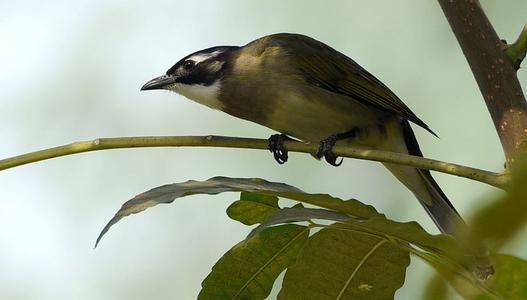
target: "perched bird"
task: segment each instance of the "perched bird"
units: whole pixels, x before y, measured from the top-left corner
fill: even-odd
[[[141,90],[163,89],[173,91],[199,103],[237,117],[263,125],[280,133],[269,138],[270,149],[279,163],[287,162],[287,152],[282,142],[290,137],[319,144],[318,158],[323,157],[333,165],[339,165],[330,149],[335,143],[423,156],[409,122],[416,124],[435,135],[431,129],[420,119],[386,86],[352,59],[323,43],[303,35],[282,33],[262,37],[243,46],[218,46],[195,52],[181,59],[163,75],[147,82]],[[413,193],[442,232],[456,236],[455,228],[465,224],[451,203],[428,171],[400,165],[384,163],[388,170]]]

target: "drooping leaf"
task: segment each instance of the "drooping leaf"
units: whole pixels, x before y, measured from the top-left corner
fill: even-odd
[[[296,222],[307,221],[315,219],[329,220],[334,221],[342,221],[349,220],[351,217],[345,214],[333,211],[322,209],[309,208],[297,207],[287,208],[280,209],[275,212],[268,217],[265,221],[251,231],[247,238],[249,238],[268,227],[278,224],[292,222]]]
[[[278,299],[367,299],[392,299],[395,291],[403,285],[406,269],[409,264],[409,253],[391,243],[387,240],[358,232],[350,232],[334,229],[330,227],[321,230],[310,237],[299,257],[296,264],[287,269]]]
[[[261,223],[266,220],[268,216],[279,210],[278,201],[278,197],[269,195],[245,192],[242,192],[239,200],[232,203],[227,209],[227,214],[230,218],[247,225],[251,225]]]
[[[371,206],[363,204],[355,200],[351,200],[345,201],[328,195],[318,194],[307,194],[296,188],[286,184],[266,181],[266,180],[254,178],[238,178],[214,177],[205,181],[195,181],[191,180],[186,182],[170,184],[158,187],[138,195],[124,203],[114,216],[103,229],[97,239],[94,247],[96,247],[106,232],[116,223],[123,218],[132,214],[138,213],[156,205],[170,203],[178,198],[190,195],[201,194],[216,194],[233,191],[259,193],[267,195],[282,197],[319,206],[325,208],[349,214],[358,218],[366,218],[378,215],[375,209]]]
[[[269,228],[259,233],[249,240],[241,242],[232,248],[216,263],[211,272],[202,283],[202,289],[197,299],[264,299],[268,296],[277,277],[282,271],[295,262],[298,254],[308,238],[309,232],[308,227],[290,224]]]
[[[253,178],[238,178],[214,177],[204,181],[197,181],[191,180],[181,183],[177,183],[160,186],[138,195],[124,203],[114,216],[103,229],[97,239],[94,247],[96,247],[106,232],[116,223],[124,217],[141,212],[148,208],[161,204],[172,203],[175,199],[186,196],[198,194],[217,194],[230,191],[235,191],[258,192],[269,191],[271,195],[285,192],[302,193],[302,191],[286,184],[270,182],[261,179]]]

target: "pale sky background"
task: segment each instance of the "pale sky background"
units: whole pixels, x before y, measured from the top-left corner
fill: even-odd
[[[280,32],[302,33],[319,39],[353,58],[394,90],[416,114],[442,137],[438,139],[414,126],[424,154],[428,157],[496,171],[501,171],[504,159],[495,131],[464,57],[436,1],[409,0],[399,1],[278,1],[44,1],[0,1],[0,158],[80,140],[101,137],[152,135],[198,135],[215,134],[267,138],[273,131],[201,106],[174,94],[159,91],[139,92],[140,87],[148,80],[165,72],[171,65],[190,52],[216,45],[242,45],[263,35]],[[432,232],[437,232],[413,196],[377,163],[347,159],[341,167],[335,168],[304,155],[292,154],[287,165],[277,165],[268,151],[172,148],[116,150],[84,154],[51,160],[0,172],[0,299],[193,299],[199,291],[201,282],[219,257],[248,233],[250,228],[227,218],[224,210],[239,195],[194,196],[129,217],[112,228],[95,251],[92,246],[99,232],[124,201],[141,192],[160,185],[192,179],[202,180],[218,175],[237,177],[257,177],[291,184],[309,192],[327,193],[344,198],[356,198],[375,207],[397,221],[416,220]],[[469,216],[500,193],[489,186],[437,173],[436,178],[463,216]],[[488,1],[482,3],[500,36],[512,42],[526,21],[527,4],[526,0]],[[396,299],[414,299],[420,296],[432,269],[418,259],[412,258],[405,285],[396,295]],[[505,251],[525,258],[518,242]],[[524,90],[527,84],[527,72],[521,69],[519,74]]]

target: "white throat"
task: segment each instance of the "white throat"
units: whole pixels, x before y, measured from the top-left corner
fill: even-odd
[[[174,84],[168,87],[168,89],[179,94],[184,96],[189,99],[201,104],[209,107],[213,109],[221,110],[224,106],[219,99],[219,93],[221,85],[220,80],[216,80],[213,84],[207,86],[202,84],[194,84],[190,85],[179,83]]]

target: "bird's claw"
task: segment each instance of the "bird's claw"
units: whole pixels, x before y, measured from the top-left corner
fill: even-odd
[[[269,151],[273,153],[274,159],[280,164],[284,164],[288,159],[288,152],[285,148],[283,144],[284,141],[289,139],[286,135],[282,134],[275,134],[268,138],[268,145]]]
[[[338,156],[335,155],[332,151],[332,149],[335,144],[337,140],[337,136],[336,135],[332,135],[327,138],[321,141],[315,155],[318,159],[324,157],[327,162],[331,165],[337,167],[341,165],[343,161],[342,157],[339,162],[337,162]]]

